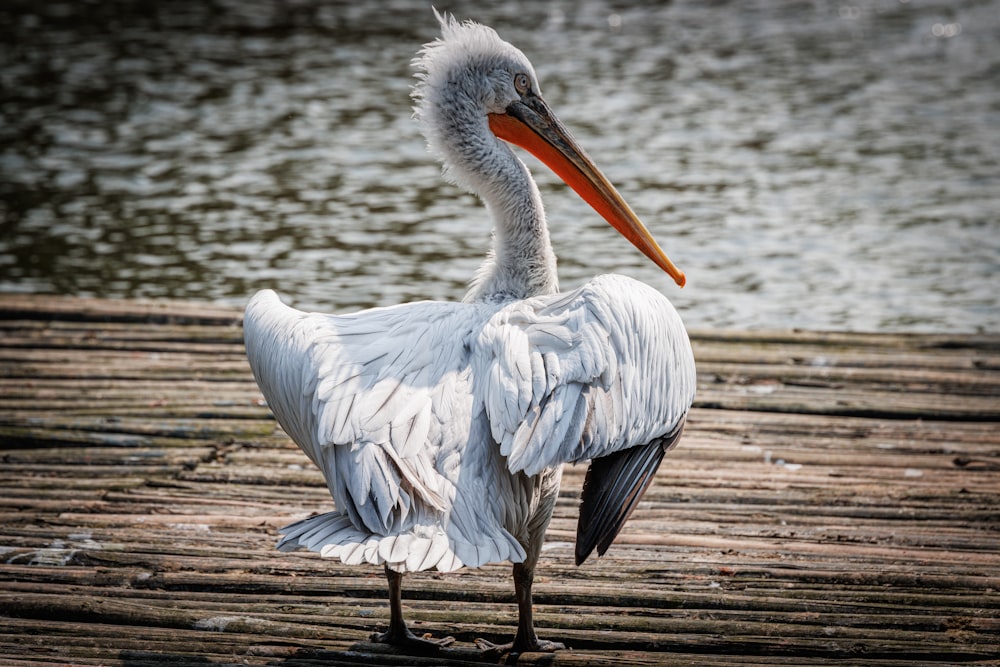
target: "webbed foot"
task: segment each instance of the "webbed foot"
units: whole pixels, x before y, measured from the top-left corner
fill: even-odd
[[[510,642],[502,645],[498,645],[478,637],[475,641],[476,646],[482,651],[484,656],[491,657],[499,657],[510,653],[517,654],[528,652],[553,652],[566,649],[565,644],[535,638],[532,642]]]
[[[434,638],[427,634],[420,636],[415,635],[408,628],[396,629],[391,627],[388,631],[381,633],[373,633],[370,637],[370,642],[381,643],[424,651],[436,651],[455,642],[453,637]]]

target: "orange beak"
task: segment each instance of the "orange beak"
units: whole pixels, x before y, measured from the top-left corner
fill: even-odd
[[[527,150],[544,163],[576,192],[598,213],[621,234],[683,287],[686,281],[685,275],[669,259],[647,229],[613,186],[590,159],[540,97],[529,92],[521,100],[510,105],[504,114],[488,114],[489,127],[497,137]]]

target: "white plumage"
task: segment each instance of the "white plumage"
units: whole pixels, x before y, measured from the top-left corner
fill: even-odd
[[[558,491],[562,463],[593,460],[584,495],[576,560],[606,549],[646,488],[665,451],[675,444],[694,395],[695,373],[690,345],[679,316],[662,293],[624,276],[604,275],[571,292],[558,293],[555,264],[538,191],[527,170],[504,141],[518,142],[542,157],[640,249],[684,282],[642,225],[541,101],[536,78],[525,56],[486,27],[440,17],[444,38],[426,46],[418,60],[417,117],[451,177],[483,198],[494,221],[494,246],[463,303],[419,302],[343,315],[305,313],[286,307],[270,289],[257,293],[248,305],[244,323],[248,359],[261,390],[280,425],[323,472],[337,509],[287,527],[279,549],[307,548],[350,565],[366,563],[386,566],[393,605],[390,630],[378,639],[398,643],[423,643],[405,629],[398,599],[400,574],[433,568],[445,572],[502,561],[514,562],[520,619],[514,650],[559,648],[536,638],[531,622],[531,579]],[[519,139],[521,126],[545,138],[550,150]],[[569,158],[567,164],[552,159],[552,149]]]
[[[497,304],[420,302],[341,316],[302,313],[283,305],[271,290],[257,294],[246,309],[247,352],[260,386],[279,422],[325,475],[338,511],[302,521],[286,534],[285,546],[297,543],[348,563],[385,564],[400,572],[437,568],[443,571],[526,557],[514,533],[521,533],[518,496],[511,487],[519,473],[532,477],[565,463],[600,457],[663,435],[682,419],[695,389],[688,342],[677,313],[660,293],[625,276],[607,275],[573,292]]]

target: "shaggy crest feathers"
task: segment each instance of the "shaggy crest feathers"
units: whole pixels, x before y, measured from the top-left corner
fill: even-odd
[[[450,78],[461,75],[464,71],[473,71],[482,74],[494,74],[497,69],[513,66],[531,77],[534,89],[539,92],[537,80],[531,63],[521,51],[501,38],[493,28],[469,20],[459,21],[451,14],[440,14],[435,8],[434,12],[440,24],[442,36],[423,46],[411,63],[415,70],[418,81],[411,94],[415,101],[415,114],[418,119],[427,112],[432,100],[434,90],[446,84]]]
[[[486,124],[486,113],[503,111],[510,102],[514,101],[512,81],[514,73],[525,73],[530,77],[534,91],[539,92],[538,82],[531,63],[521,51],[501,38],[493,28],[469,20],[459,21],[452,15],[434,11],[442,30],[442,36],[424,45],[412,62],[417,80],[411,93],[414,104],[414,117],[418,120],[433,152],[443,158],[451,171],[449,162],[454,159],[443,132],[460,136],[477,136],[461,128],[463,123],[478,122]]]

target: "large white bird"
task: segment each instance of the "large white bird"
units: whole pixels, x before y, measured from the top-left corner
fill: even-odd
[[[574,291],[558,293],[556,266],[538,188],[509,144],[525,148],[547,164],[613,226],[682,286],[685,280],[632,211],[543,101],[535,72],[525,56],[486,26],[439,16],[443,37],[425,45],[416,59],[415,111],[433,151],[440,156],[451,179],[481,197],[493,221],[493,246],[463,302],[418,302],[342,315],[306,313],[284,306],[272,290],[261,291],[249,302],[244,319],[246,350],[256,381],[280,425],[323,472],[337,509],[283,528],[282,551],[304,547],[349,564],[384,565],[390,588],[389,630],[372,638],[395,644],[439,646],[452,640],[415,637],[406,627],[401,611],[402,574],[431,569],[446,572],[503,561],[511,561],[520,620],[512,645],[488,648],[517,651],[562,649],[561,644],[539,640],[533,627],[531,593],[533,574],[557,496],[563,463],[591,460],[582,494],[576,544],[577,565],[594,550],[603,555],[650,483],[666,451],[676,444],[695,393],[695,367],[688,337],[675,309],[659,291],[622,275],[601,275]]]

